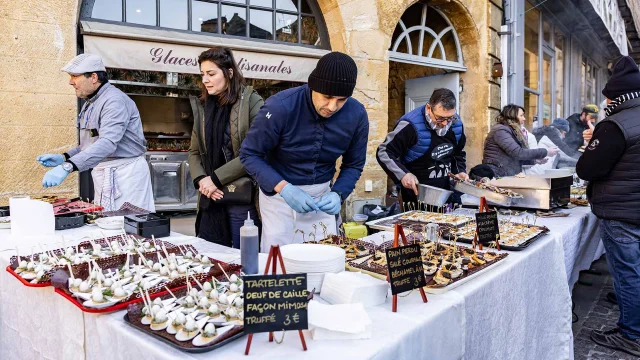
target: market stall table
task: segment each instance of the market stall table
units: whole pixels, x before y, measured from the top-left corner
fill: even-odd
[[[148,358],[148,359],[184,357],[188,355],[150,338],[123,322],[124,311],[107,314],[94,314],[84,313],[55,293],[51,287],[41,288],[32,288],[24,286],[5,270],[0,277],[0,319],[2,323],[0,330],[0,358],[34,359],[38,358],[59,359],[101,359],[107,354],[114,359]],[[350,353],[355,358],[392,358],[399,354],[410,358],[424,353],[440,359],[460,359],[464,347],[448,348],[446,339],[454,339],[459,345],[464,340],[462,332],[451,333],[447,332],[433,333],[434,324],[448,324],[454,330],[462,323],[462,300],[454,294],[435,299],[428,304],[422,304],[419,299],[407,298],[396,317],[385,308],[372,308],[370,315],[374,322],[374,338],[366,341],[336,342],[314,342],[308,339],[308,346],[315,349],[301,354],[298,341],[286,341],[281,347],[268,342],[265,334],[257,335],[253,343],[252,356],[277,357],[288,355],[309,358],[324,358],[327,350],[340,355]],[[219,258],[225,257],[223,253],[232,254],[226,260],[233,259],[237,251],[191,237],[173,233],[171,237],[162,239],[177,244],[192,244],[202,253],[207,253]],[[243,357],[245,341],[238,340],[212,353],[196,355],[201,358],[226,353],[230,358]],[[96,228],[86,227],[62,232],[69,244],[79,242],[80,238],[96,232]],[[3,268],[7,266],[13,250],[2,251],[0,261]],[[6,245],[8,231],[0,240]],[[115,233],[107,231],[107,236]]]
[[[251,356],[255,358],[403,358],[424,357],[442,359],[528,358],[532,359],[571,358],[572,339],[571,328],[571,302],[568,278],[579,269],[588,267],[598,251],[597,223],[586,208],[571,210],[568,218],[539,219],[538,223],[550,227],[551,233],[521,252],[511,252],[504,264],[461,286],[442,295],[429,295],[429,303],[423,304],[417,291],[399,299],[399,313],[390,312],[390,297],[385,305],[366,309],[373,322],[373,337],[367,340],[335,341],[314,341],[308,336],[309,351],[302,352],[296,334],[288,334],[282,346],[267,342],[267,334],[258,334],[254,339]],[[210,353],[194,355],[183,353],[153,339],[126,324],[123,319],[124,311],[104,315],[84,314],[49,288],[27,288],[3,270],[0,279],[0,358],[99,359],[109,353],[109,358],[169,359],[177,356],[200,358],[244,358],[245,337]],[[197,249],[225,261],[239,259],[237,250],[225,248],[195,238],[172,233],[171,237],[163,239],[177,244],[193,244]],[[0,230],[0,266],[6,267],[13,251],[7,249],[9,230]],[[68,242],[94,232],[96,228],[85,227],[61,232]]]
[[[11,237],[11,231],[3,229],[0,233],[0,359],[34,359],[38,358],[57,359],[83,359],[85,355],[84,342],[85,330],[82,324],[84,316],[74,305],[55,293],[53,287],[26,287],[9,273],[5,269],[9,264],[10,257],[15,255],[15,248],[16,244]],[[95,233],[97,237],[101,236],[97,227],[85,227],[55,232],[59,235],[64,234],[67,245],[79,243],[82,237]],[[24,253],[29,252],[30,246],[21,246],[20,250]],[[118,232],[102,230],[107,236]],[[61,245],[48,247],[57,248]]]
[[[537,224],[541,224],[549,228],[550,232],[547,236],[555,236],[561,243],[564,256],[565,270],[567,280],[570,292],[577,281],[581,271],[589,269],[592,263],[604,254],[604,248],[601,241],[599,227],[600,221],[591,211],[590,207],[576,207],[570,210],[564,209],[557,210],[557,212],[570,214],[566,217],[538,217]],[[518,221],[522,221],[523,215],[512,217]],[[533,215],[529,214],[530,219]]]
[[[555,236],[562,244],[564,258],[566,279],[571,290],[577,281],[581,271],[589,269],[593,261],[599,259],[604,253],[604,248],[601,241],[599,227],[600,221],[591,211],[589,207],[576,207],[572,209],[559,209],[557,212],[570,214],[566,217],[538,217],[536,224],[545,226],[549,228],[550,232],[547,236]],[[510,216],[511,220],[517,222],[523,222],[524,217],[529,215],[529,224],[533,221],[533,211],[529,210],[526,214],[521,211],[513,210],[521,214],[517,216]],[[456,209],[456,213],[463,215],[473,216],[477,209]],[[381,229],[387,225],[375,227]],[[377,223],[384,219],[374,221]]]
[[[429,358],[438,359],[512,359],[564,359],[570,357],[571,337],[571,301],[564,271],[564,264],[561,243],[550,236],[533,245],[529,251],[509,255],[504,264],[466,284],[441,295],[429,295],[429,303],[422,305],[418,291],[399,299],[399,312],[395,314],[390,311],[390,299],[383,305],[366,310],[374,320],[373,337],[368,340],[338,341],[308,341],[309,352],[302,352],[296,338],[290,334],[284,344],[267,343],[267,335],[257,336],[252,347],[252,356],[264,358],[324,359],[328,358],[371,359]],[[227,358],[242,358],[245,342],[237,341],[211,353],[199,355],[184,354],[156,340],[143,337],[122,321],[122,312],[104,316],[85,317],[86,334],[99,334],[99,336],[87,336],[87,359],[97,359],[106,351],[112,353],[115,358],[171,359],[177,356],[200,358],[222,357]]]

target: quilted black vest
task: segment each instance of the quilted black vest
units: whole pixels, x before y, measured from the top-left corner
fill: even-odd
[[[627,149],[606,178],[594,181],[590,185],[590,201],[593,213],[600,218],[640,224],[640,97],[623,103],[614,109],[612,114],[602,121],[611,121],[617,124],[624,134]]]

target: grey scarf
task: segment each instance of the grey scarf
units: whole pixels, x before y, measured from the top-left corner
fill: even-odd
[[[425,111],[425,117],[430,128],[436,132],[438,136],[444,136],[449,130],[454,121],[458,121],[458,117],[456,113],[455,118],[453,121],[449,121],[446,126],[442,127],[438,126],[438,125],[435,121],[431,119],[427,111]]]
[[[625,94],[620,96],[611,102],[604,110],[607,117],[610,116],[614,109],[626,101],[640,97],[640,92],[630,92],[632,93]]]
[[[520,144],[521,144],[522,148],[529,149],[528,140],[522,131],[520,123],[517,121],[508,121],[508,126],[512,128],[514,131],[517,139]]]

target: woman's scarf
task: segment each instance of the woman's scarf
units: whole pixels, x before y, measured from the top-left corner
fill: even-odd
[[[206,174],[210,176],[214,175],[214,171],[226,163],[223,152],[224,142],[224,135],[230,120],[230,110],[232,105],[218,105],[216,96],[208,96],[206,100],[204,116],[205,126],[205,131],[204,138],[206,146],[206,158],[202,159]],[[230,246],[231,234],[228,221],[226,206],[223,204],[216,203],[201,193],[199,201],[199,206],[200,210],[196,219],[196,234],[200,237],[208,241],[227,246]]]
[[[225,160],[223,151],[224,141],[224,135],[227,127],[230,121],[230,105],[219,105],[216,96],[209,96],[206,101],[205,106],[205,140],[208,157],[203,160],[207,162],[205,169],[207,175],[211,176],[215,170],[225,164]]]
[[[516,121],[508,121],[508,126],[512,128],[515,132],[516,138],[523,148],[528,149],[529,147],[528,143],[528,139],[525,138],[523,132],[522,132],[520,123]]]

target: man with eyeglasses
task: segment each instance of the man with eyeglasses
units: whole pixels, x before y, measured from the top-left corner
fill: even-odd
[[[418,184],[428,185],[448,190],[450,189],[449,173],[454,173],[459,179],[468,179],[466,172],[466,153],[464,149],[466,142],[463,125],[455,110],[456,106],[456,99],[454,94],[450,89],[440,88],[434,91],[429,101],[425,106],[416,108],[399,119],[393,131],[388,134],[384,142],[379,145],[377,152],[377,160],[386,173],[391,177],[396,184],[401,184],[402,203],[412,203],[417,206]]]
[[[80,54],[60,70],[69,74],[69,85],[73,86],[77,97],[85,100],[76,122],[80,135],[80,145],[62,154],[44,154],[37,157],[37,161],[44,167],[54,167],[46,173],[42,181],[43,187],[47,188],[60,185],[71,172],[91,170],[94,186],[94,202],[108,211],[118,210],[125,202],[150,211],[155,211],[149,168],[145,159],[146,145],[139,112],[135,103],[124,93],[109,83],[106,69],[101,58],[92,54]]]

